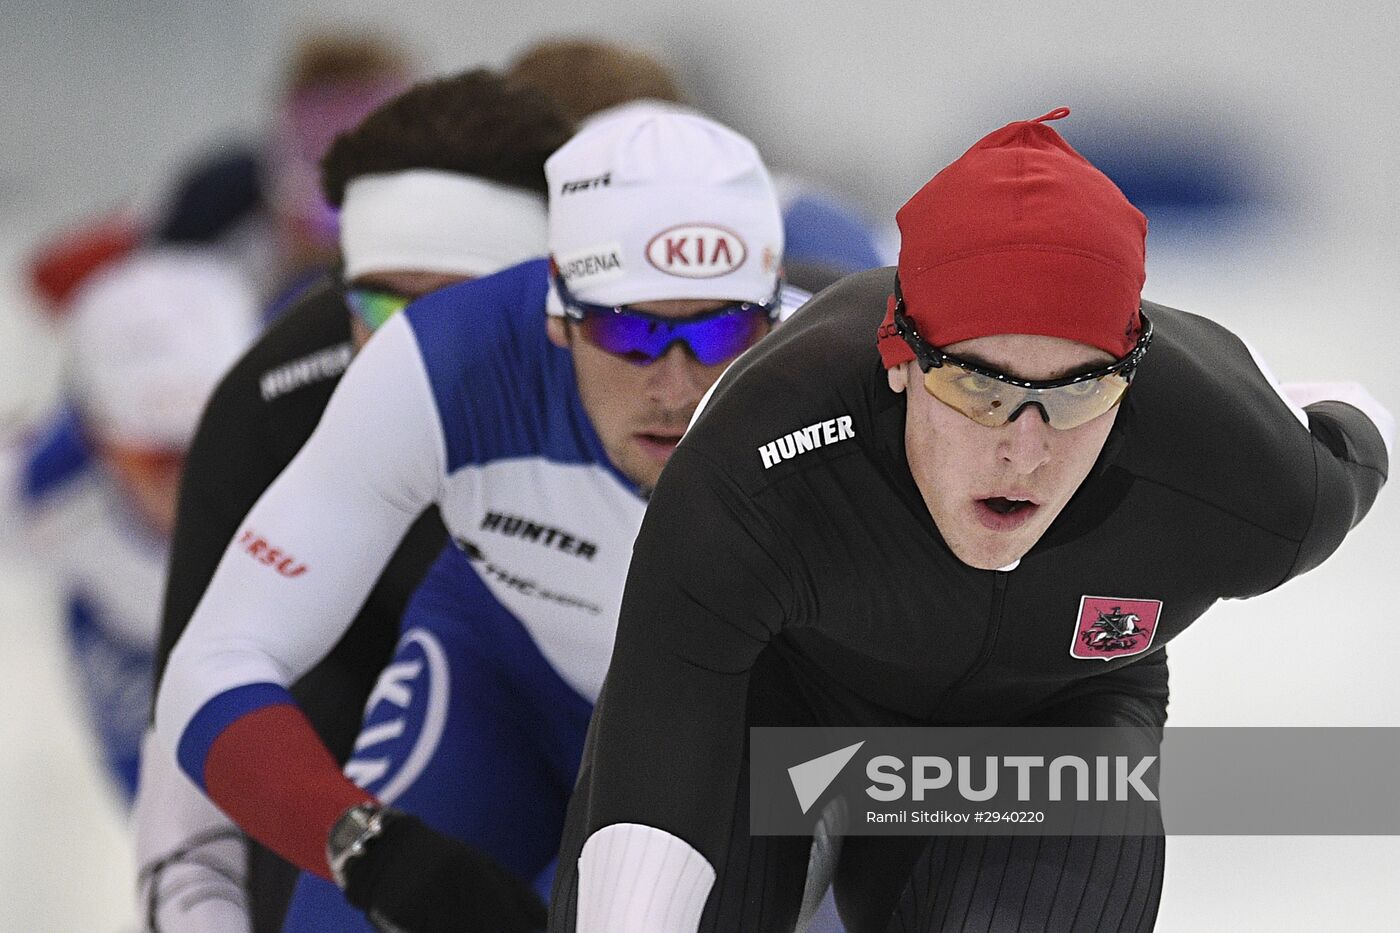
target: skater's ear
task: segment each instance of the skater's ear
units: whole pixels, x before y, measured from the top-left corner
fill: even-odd
[[[896,393],[903,393],[907,387],[909,378],[908,367],[915,364],[911,362],[891,367],[886,370],[888,383],[891,390]]]
[[[551,343],[562,349],[571,349],[571,336],[565,319],[558,316],[549,316],[546,322],[546,328],[547,336]]]

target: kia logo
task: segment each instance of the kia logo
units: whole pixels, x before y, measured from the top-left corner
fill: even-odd
[[[747,249],[741,237],[732,231],[714,225],[692,224],[675,226],[659,233],[651,239],[646,248],[646,256],[649,263],[663,273],[694,279],[719,277],[738,269],[746,259]]]

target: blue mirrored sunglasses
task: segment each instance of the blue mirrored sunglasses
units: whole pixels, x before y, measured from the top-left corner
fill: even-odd
[[[669,318],[634,309],[625,305],[615,306],[597,305],[580,301],[570,293],[562,278],[556,274],[553,281],[567,317],[575,322],[583,338],[601,349],[640,365],[646,365],[658,359],[676,342],[682,343],[701,364],[714,365],[732,359],[762,337],[777,318],[781,307],[781,280],[766,302],[734,302],[704,313],[683,318]]]

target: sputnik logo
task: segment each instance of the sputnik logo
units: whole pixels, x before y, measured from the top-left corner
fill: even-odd
[[[865,743],[857,743],[789,768],[788,773],[802,811],[804,815],[821,796]]]

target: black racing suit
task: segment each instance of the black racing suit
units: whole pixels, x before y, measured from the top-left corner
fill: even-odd
[[[184,469],[156,665],[156,684],[177,639],[182,634],[227,547],[249,510],[310,436],[353,353],[349,312],[337,287],[328,280],[309,288],[264,334],[223,379],[204,412]],[[293,687],[292,693],[332,753],[343,763],[349,755],[360,725],[364,703],[393,651],[404,606],[444,543],[446,534],[436,508],[428,509],[411,528],[347,632],[328,656]],[[298,871],[250,839],[248,886],[254,933],[278,932]]]
[[[550,930],[574,930],[580,849],[592,833],[615,824],[642,824],[678,836],[717,871],[699,928],[706,931],[791,930],[807,865],[808,839],[748,836],[746,741],[750,725],[1164,725],[1167,699],[1166,644],[1218,600],[1263,594],[1324,560],[1370,507],[1389,469],[1381,436],[1362,412],[1339,402],[1312,405],[1306,431],[1235,335],[1199,316],[1145,302],[1157,331],[1098,462],[1039,543],[1009,572],[972,569],[944,544],[913,479],[904,453],[905,395],[891,392],[874,343],[892,283],[889,269],[853,275],[812,301],[729,371],[662,475],[635,546],[610,670],[592,722],[584,765],[570,809]],[[1160,894],[1162,838],[1083,837],[848,838],[835,877],[837,904],[851,933],[917,930],[1150,930]],[[1070,655],[1084,595],[1162,601],[1149,650],[1108,660]],[[835,420],[839,429],[808,432],[809,449],[777,462],[762,450],[774,440]]]

